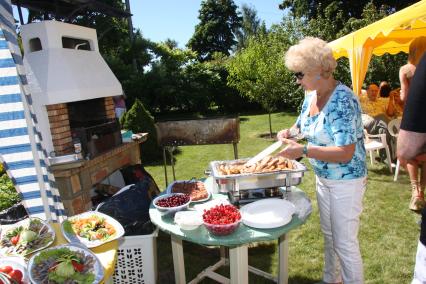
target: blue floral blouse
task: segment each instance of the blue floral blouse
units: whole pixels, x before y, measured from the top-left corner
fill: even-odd
[[[311,102],[315,95],[315,92],[311,92],[306,95],[303,103],[301,112],[296,122],[297,127],[301,130],[307,140],[309,145],[324,146],[343,146],[352,144],[356,144],[354,155],[348,163],[338,163],[326,162],[314,159],[309,159],[317,176],[328,179],[337,180],[344,180],[360,178],[366,176],[366,166],[365,161],[366,157],[366,153],[363,140],[363,127],[361,117],[361,108],[358,99],[348,87],[339,83],[333,92],[328,101],[321,111],[317,114],[311,117],[309,114]]]

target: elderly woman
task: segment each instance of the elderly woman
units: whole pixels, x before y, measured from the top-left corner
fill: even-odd
[[[306,90],[313,90],[305,96],[301,112],[295,124],[289,129],[281,130],[276,137],[288,145],[279,154],[285,157],[295,159],[301,157],[308,157],[316,175],[316,192],[320,216],[321,229],[324,235],[325,257],[325,263],[323,279],[324,283],[363,283],[363,267],[358,240],[359,219],[363,208],[362,201],[366,186],[366,169],[365,160],[366,154],[363,141],[363,130],[360,105],[357,98],[349,88],[333,78],[332,74],[337,64],[332,55],[332,51],[323,40],[316,38],[305,38],[288,50],[285,56],[285,63],[288,69],[294,72],[298,84]],[[300,144],[288,138],[301,131],[308,142],[307,146]]]

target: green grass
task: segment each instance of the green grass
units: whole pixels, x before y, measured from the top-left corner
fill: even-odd
[[[366,283],[410,283],[412,278],[419,231],[417,221],[421,218],[407,209],[410,196],[408,179],[405,172],[401,173],[396,183],[385,164],[377,163],[373,166],[369,165],[368,186],[364,199],[364,205],[359,236],[364,265]],[[313,202],[313,213],[304,225],[290,232],[289,273],[289,283],[315,283],[321,279],[323,264],[323,240],[319,224],[319,219],[315,195],[313,170],[309,170],[300,186]],[[207,146],[192,146],[180,147],[176,159],[175,171],[177,179],[202,178],[211,160],[233,159],[233,145],[209,145]],[[241,116],[240,132],[241,138],[238,147],[239,157],[250,157],[271,144],[272,139],[260,138],[269,131],[267,115]],[[219,257],[219,250],[184,242],[185,264],[187,281],[191,280],[203,269],[217,261]],[[275,241],[269,243],[253,244],[249,251],[249,264],[276,275],[277,271],[277,250]],[[158,240],[158,261],[159,283],[174,283],[173,266],[169,235],[160,234]],[[278,113],[272,116],[274,131],[291,126],[297,115]],[[161,188],[165,188],[164,170],[162,165],[146,167]],[[250,283],[272,283],[262,278],[250,274]],[[226,269],[221,269],[223,275],[230,275]],[[168,171],[170,180],[172,176],[170,165]],[[215,283],[207,280],[202,283]]]

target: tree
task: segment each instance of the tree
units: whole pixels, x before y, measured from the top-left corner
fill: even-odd
[[[148,162],[153,161],[160,158],[162,153],[161,149],[157,142],[157,136],[156,129],[154,124],[154,120],[149,111],[146,110],[144,106],[140,100],[136,99],[130,110],[125,113],[121,120],[124,129],[130,130],[134,133],[140,133],[144,132],[149,134],[146,142],[141,144],[141,151],[142,159]]]
[[[303,17],[309,20],[317,17],[321,15],[322,10],[331,5],[337,6],[338,10],[342,12],[343,17],[347,20],[351,18],[361,18],[365,6],[369,3],[371,3],[378,7],[386,6],[388,10],[388,14],[402,9],[419,1],[416,0],[373,0],[347,1],[325,0],[283,0],[279,7],[281,10],[289,9],[295,17],[301,18]],[[334,19],[334,17],[329,19]]]
[[[228,66],[229,73],[228,80],[229,85],[236,88],[244,96],[248,97],[250,100],[258,102],[269,114],[269,129],[272,138],[272,131],[271,112],[276,110],[279,106],[288,107],[294,107],[300,104],[303,98],[303,94],[297,86],[294,77],[284,65],[284,52],[299,39],[296,31],[300,28],[296,22],[289,19],[280,26],[273,26],[268,34],[249,39],[248,46],[243,50],[237,53],[235,57],[230,62]]]
[[[201,4],[201,8],[199,12],[199,17],[200,23],[195,27],[195,31],[187,46],[198,53],[198,57],[200,61],[211,60],[213,52],[218,52],[229,55],[232,48],[236,43],[234,34],[241,24],[241,18],[237,12],[237,7],[232,0],[203,0]]]
[[[237,43],[236,48],[237,51],[247,46],[248,38],[256,36],[259,34],[265,34],[267,31],[265,23],[257,17],[257,12],[254,8],[247,5],[243,4],[241,8],[242,12],[242,21],[241,26],[236,32]]]

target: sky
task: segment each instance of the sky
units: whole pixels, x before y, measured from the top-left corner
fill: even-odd
[[[155,42],[165,41],[167,39],[171,39],[177,41],[179,47],[183,49],[190,38],[191,38],[195,30],[195,26],[199,23],[198,14],[202,0],[130,0],[131,12],[133,15],[132,20],[134,28],[139,28],[142,32],[143,36]],[[278,6],[283,0],[234,0],[235,4],[240,8],[244,3],[256,10],[259,19],[264,21],[268,29],[273,24],[279,24],[284,14],[283,10],[278,10]],[[13,6],[15,20],[19,18],[16,7]],[[27,18],[26,9],[23,9],[23,15],[25,22]]]
[[[195,26],[199,23],[198,17],[198,13],[201,4],[201,0],[182,0],[178,1],[174,0],[130,0],[131,11],[133,15],[132,20],[134,27],[141,29],[143,36],[155,42],[163,41],[170,39],[177,41],[179,47],[183,48],[192,36],[195,30]],[[244,4],[251,6],[257,11],[257,17],[264,21],[268,28],[273,24],[280,23],[284,14],[283,11],[278,9],[278,6],[283,0],[234,0],[235,4],[240,8]]]

